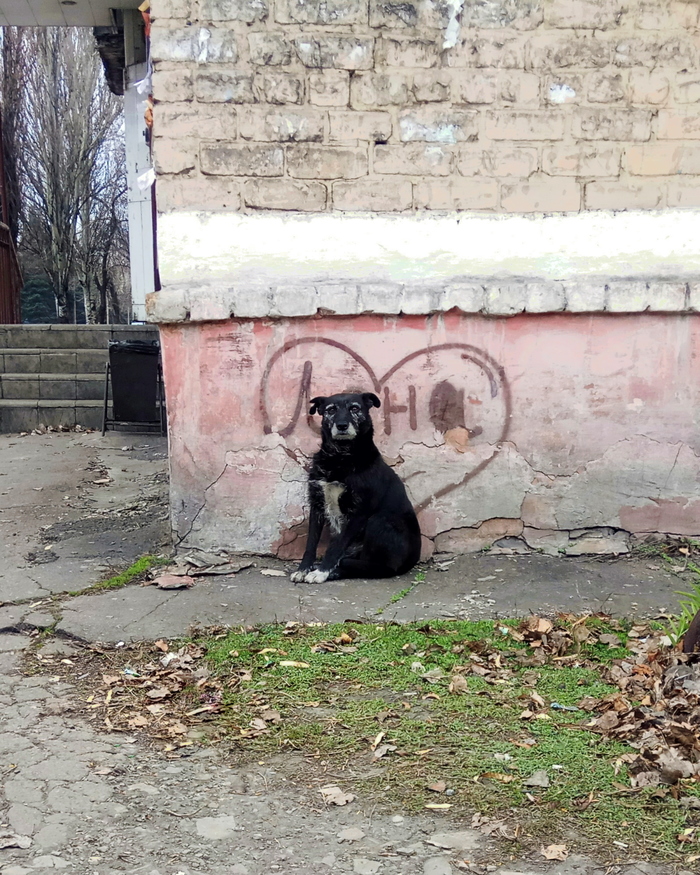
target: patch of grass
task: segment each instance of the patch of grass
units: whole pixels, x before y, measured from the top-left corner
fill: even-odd
[[[96,583],[81,590],[69,592],[71,596],[100,592],[107,590],[119,588],[124,586],[143,576],[148,571],[152,568],[168,564],[171,560],[165,557],[148,554],[137,560],[124,571],[105,580]]]
[[[605,685],[589,660],[606,661],[625,655],[625,633],[615,626],[621,647],[581,646],[580,659],[530,666],[531,649],[499,631],[509,623],[440,621],[431,623],[308,626],[290,629],[271,625],[203,640],[214,672],[224,681],[224,708],[220,717],[232,741],[258,756],[286,750],[302,752],[312,762],[322,759],[345,773],[347,788],[381,798],[384,808],[394,804],[415,812],[434,802],[451,803],[450,813],[468,817],[476,810],[495,818],[518,819],[533,842],[562,842],[573,848],[619,858],[635,854],[679,860],[677,837],[691,816],[670,796],[659,796],[650,789],[631,791],[622,755],[632,749],[585,730],[583,711],[571,711],[584,696],[602,697],[618,689]],[[449,691],[453,671],[474,662],[491,670],[486,678],[465,669],[466,688],[460,695]],[[533,690],[547,702],[544,719],[523,719]],[[529,787],[527,780],[540,769],[548,772],[549,787]],[[260,729],[260,714],[277,710],[281,719]],[[453,793],[446,797],[426,788],[442,780]],[[700,785],[688,781],[681,794],[700,794]],[[480,662],[479,652],[498,655],[495,662]],[[604,619],[588,618],[598,630],[606,630]],[[617,850],[611,841],[625,842],[630,852]],[[384,745],[390,745],[379,759],[374,754]]]

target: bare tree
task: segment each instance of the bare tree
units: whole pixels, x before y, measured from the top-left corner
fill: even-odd
[[[23,72],[25,68],[23,28],[5,26],[2,30],[2,49],[0,56],[2,67],[0,83],[2,90],[2,143],[7,201],[7,217],[13,241],[17,245],[19,227],[20,195],[19,143],[23,114],[25,84]]]
[[[90,30],[78,28],[20,28],[17,35],[18,46],[14,54],[7,53],[4,67],[6,76],[16,57],[21,58],[23,96],[20,117],[13,135],[18,158],[21,196],[19,247],[36,257],[51,282],[56,301],[57,318],[62,322],[70,322],[69,291],[83,291],[88,321],[106,321],[108,302],[116,299],[115,278],[108,275],[111,267],[118,268],[126,226],[125,187],[118,163],[124,152],[115,147],[122,141],[122,100],[108,91]]]

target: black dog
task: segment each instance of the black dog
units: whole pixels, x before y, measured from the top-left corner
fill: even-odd
[[[314,455],[309,478],[310,519],[307,545],[299,569],[290,576],[296,582],[318,583],[341,578],[374,578],[391,577],[409,571],[420,559],[421,535],[416,515],[398,476],[383,460],[374,443],[370,407],[380,407],[380,399],[372,393],[338,395],[312,398],[310,414],[318,412],[323,416],[321,449]],[[319,565],[315,567],[317,547],[325,521],[330,525],[332,536],[329,546]]]

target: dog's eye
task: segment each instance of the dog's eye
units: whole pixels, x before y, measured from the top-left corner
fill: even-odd
[[[325,412],[330,414],[335,413],[337,409],[335,405],[329,405],[325,408]]]
[[[350,410],[355,412],[360,410],[361,409],[359,404],[353,404],[351,405],[350,406]]]

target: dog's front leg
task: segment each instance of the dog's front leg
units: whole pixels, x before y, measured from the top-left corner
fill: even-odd
[[[361,537],[366,526],[367,518],[360,516],[353,516],[348,520],[340,533],[332,538],[327,550],[317,569],[306,574],[305,583],[323,583],[332,577],[334,571],[344,556],[349,546]]]
[[[317,549],[324,523],[324,508],[322,502],[315,494],[310,495],[310,508],[309,529],[305,551],[298,570],[291,574],[291,580],[296,583],[303,582],[306,578],[308,573],[313,567],[316,560]]]

